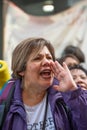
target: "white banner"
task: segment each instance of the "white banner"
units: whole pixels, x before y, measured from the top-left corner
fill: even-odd
[[[58,57],[60,56],[62,51],[66,45],[71,44],[78,46],[82,49],[86,56],[87,57],[87,17],[87,0],[84,1],[79,3],[75,5],[67,10],[57,14],[50,16],[35,16],[29,15],[24,12],[12,3],[9,3],[6,15],[6,20],[4,30],[4,61],[5,59],[8,63],[10,68],[11,60],[11,58],[12,52],[16,45],[22,40],[29,37],[43,37],[51,41],[55,48],[56,53],[56,57]]]

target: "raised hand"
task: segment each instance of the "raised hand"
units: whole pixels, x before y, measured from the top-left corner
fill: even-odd
[[[58,62],[59,61],[54,61],[56,62],[51,62],[51,68],[54,74],[54,76],[58,79],[59,83],[59,85],[54,85],[54,88],[59,91],[64,92],[77,89],[78,88],[74,81],[70,72],[66,64],[64,62],[62,67]]]

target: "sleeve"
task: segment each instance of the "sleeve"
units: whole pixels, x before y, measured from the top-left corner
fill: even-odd
[[[83,90],[80,88],[79,88],[76,90],[63,93],[62,94],[64,100],[67,106],[70,108],[72,116],[73,123],[76,129],[74,130],[87,130],[87,90]]]

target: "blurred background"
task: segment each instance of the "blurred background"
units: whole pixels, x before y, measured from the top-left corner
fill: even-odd
[[[43,37],[51,41],[55,49],[56,53],[56,57],[59,57],[64,48],[68,45],[74,45],[79,47],[84,53],[86,57],[86,63],[87,61],[87,0],[0,0],[0,10],[1,8],[0,17],[0,44],[0,59],[6,60],[10,69],[11,61],[11,55],[13,50],[18,43],[24,39],[30,37],[37,37],[35,36]]]

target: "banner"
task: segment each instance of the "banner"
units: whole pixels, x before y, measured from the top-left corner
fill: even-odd
[[[62,51],[65,47],[67,45],[72,44],[76,46],[79,46],[85,54],[87,58],[87,45],[86,47],[87,41],[87,0],[83,0],[85,1],[80,2],[72,7],[60,13],[54,15],[48,16],[34,16],[27,14],[22,10],[12,3],[10,2],[8,3],[8,7],[6,13],[5,23],[4,30],[4,53],[3,51],[4,61],[5,59],[8,63],[10,68],[11,66],[11,57],[13,49],[14,49],[19,42],[26,38],[31,37],[42,37],[47,39],[51,41],[55,49],[56,53],[56,57],[60,57]]]

